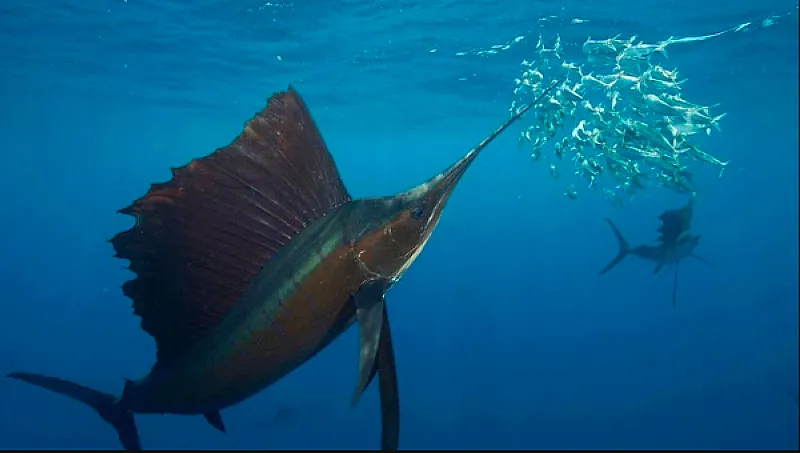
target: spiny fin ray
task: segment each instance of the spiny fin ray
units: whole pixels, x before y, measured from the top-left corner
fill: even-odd
[[[693,198],[691,198],[683,208],[666,210],[658,217],[662,224],[657,230],[660,233],[658,239],[664,245],[670,246],[677,244],[682,236],[690,230],[693,211]]]
[[[123,285],[123,293],[133,300],[134,312],[141,317],[141,327],[155,339],[157,348],[157,367],[177,358],[226,316],[246,286],[264,264],[305,227],[350,199],[327,148],[299,94],[290,86],[287,91],[273,94],[265,108],[246,123],[242,133],[229,145],[172,171],[173,178],[167,182],[153,184],[145,195],[119,212],[135,217],[135,225],[111,239],[117,257],[128,260],[136,277]]]

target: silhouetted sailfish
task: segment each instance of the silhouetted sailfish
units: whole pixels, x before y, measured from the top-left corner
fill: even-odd
[[[653,273],[658,273],[665,264],[675,264],[676,268],[673,281],[672,296],[672,305],[675,306],[680,262],[687,257],[692,257],[713,266],[712,263],[694,253],[694,249],[698,244],[701,237],[690,234],[690,229],[693,212],[693,206],[694,196],[682,208],[664,211],[659,217],[662,223],[658,230],[660,244],[655,246],[643,245],[633,248],[628,243],[619,230],[610,219],[606,219],[619,242],[619,253],[598,275],[604,274],[616,266],[627,256],[631,254],[657,263]]]
[[[310,114],[298,93],[291,87],[270,97],[266,108],[247,122],[242,133],[229,145],[173,171],[167,183],[154,184],[144,196],[119,212],[134,216],[136,225],[111,239],[117,257],[128,260],[136,277],[121,286],[125,295],[131,298],[143,330],[156,339],[157,359],[149,374],[139,381],[127,381],[119,398],[64,380],[32,373],[12,372],[9,376],[84,402],[115,428],[124,449],[141,449],[133,413],[202,414],[213,427],[226,431],[219,410],[235,405],[271,385],[317,354],[355,322],[359,325],[360,348],[357,385],[352,400],[353,406],[377,374],[382,417],[382,449],[397,450],[399,437],[399,398],[391,334],[384,296],[414,261],[428,240],[453,189],[481,150],[558,84],[558,80],[449,168],[413,189],[394,196],[352,200]]]

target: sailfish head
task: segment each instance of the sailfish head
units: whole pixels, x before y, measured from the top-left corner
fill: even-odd
[[[480,148],[475,148],[443,172],[407,191],[395,195],[374,200],[380,207],[381,214],[378,221],[360,235],[357,245],[357,254],[362,264],[373,274],[393,280],[398,280],[415,260],[426,244],[439,221],[444,208],[454,189],[479,152]]]
[[[453,191],[467,170],[483,149],[505,130],[524,113],[535,105],[557,85],[557,80],[546,89],[531,103],[521,108],[505,122],[470,151],[444,171],[436,175],[425,182],[409,190],[390,197],[385,197],[371,200],[369,211],[370,222],[361,225],[362,230],[357,233],[354,252],[367,274],[379,278],[387,278],[393,281],[398,280],[416,259],[426,244],[439,221],[444,208]]]
[[[700,242],[701,236],[692,234],[687,231],[680,235],[671,248],[669,253],[674,256],[669,257],[671,261],[679,260],[687,257],[691,255]]]

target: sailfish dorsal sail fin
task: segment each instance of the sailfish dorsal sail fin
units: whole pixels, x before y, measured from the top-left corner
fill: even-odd
[[[658,218],[663,224],[656,230],[660,233],[658,239],[664,246],[673,246],[679,242],[687,236],[691,227],[691,223],[693,211],[693,197],[684,206],[678,209],[665,210]]]
[[[153,184],[147,193],[119,212],[135,217],[135,225],[111,239],[117,257],[130,260],[130,268],[137,276],[123,285],[123,293],[133,300],[134,312],[141,317],[142,329],[154,337],[157,348],[156,368],[178,357],[225,317],[255,274],[299,232],[331,210],[351,200],[333,160],[310,114],[298,93],[290,86],[287,91],[273,94],[265,108],[246,123],[243,132],[229,145],[172,171],[173,177],[166,183]]]

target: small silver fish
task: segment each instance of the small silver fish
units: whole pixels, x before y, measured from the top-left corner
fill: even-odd
[[[591,73],[585,75],[581,75],[581,79],[580,84],[588,86],[593,87],[607,91],[612,89],[616,81],[616,80],[609,82],[605,82],[600,79],[596,77]]]
[[[617,193],[607,188],[603,188],[602,193],[603,191],[604,198],[608,201],[613,205],[617,207],[624,207],[621,199]]]
[[[562,84],[562,85],[557,92],[557,95],[563,96],[566,99],[570,101],[577,102],[583,100],[583,96],[578,93],[574,91],[568,86],[566,84]]]
[[[556,142],[554,145],[554,153],[556,157],[560,160],[564,159],[563,158],[564,152],[564,148],[562,144],[562,142]]]
[[[730,161],[723,161],[702,150],[694,145],[690,145],[686,148],[689,155],[697,160],[711,164],[719,168],[718,177],[722,176],[724,170]]]
[[[578,193],[574,186],[575,185],[570,184],[567,188],[564,194],[566,196],[571,199],[577,199],[578,197]]]
[[[668,82],[677,82],[678,75],[677,70],[668,70],[657,64],[651,67],[648,71],[650,78],[657,79]]]
[[[670,94],[674,95],[679,93],[682,89],[681,85],[684,81],[677,82],[660,80],[661,79],[645,76],[641,78],[641,86],[645,91],[649,93],[662,95],[665,94]]]

